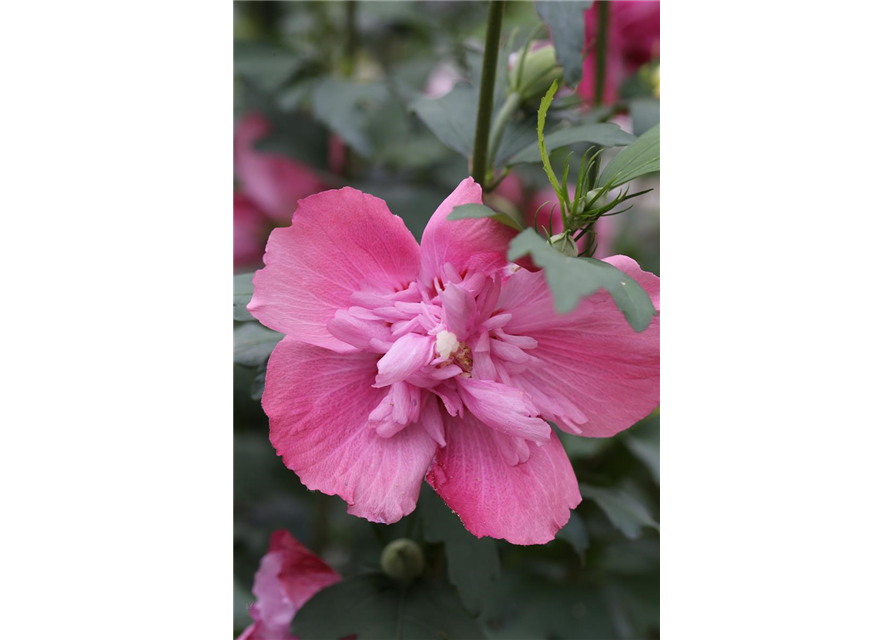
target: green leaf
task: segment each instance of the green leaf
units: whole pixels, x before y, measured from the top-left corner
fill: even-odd
[[[584,522],[582,518],[574,511],[572,511],[568,523],[556,533],[556,538],[565,540],[570,544],[577,553],[580,559],[581,565],[585,565],[586,553],[590,545],[589,534]]]
[[[658,123],[639,138],[620,152],[604,169],[598,180],[599,187],[609,184],[616,187],[626,183],[640,176],[660,171],[660,124]]]
[[[580,484],[581,496],[594,500],[600,506],[614,526],[628,538],[633,539],[640,537],[645,527],[650,527],[659,532],[659,524],[653,520],[644,505],[627,494],[617,490],[593,487],[588,485]]]
[[[492,538],[477,538],[467,531],[461,521],[432,490],[425,489],[420,500],[420,506],[425,540],[431,542],[443,542],[445,546],[449,582],[456,587],[464,604],[475,616],[480,613],[494,581],[499,577],[500,565],[496,544]]]
[[[294,636],[316,640],[337,640],[356,634],[360,640],[483,640],[485,636],[477,623],[463,608],[453,590],[447,586],[421,580],[407,588],[401,588],[383,574],[377,573],[353,577],[328,587],[317,594],[298,611],[290,627]]]
[[[234,603],[233,612],[234,632],[240,633],[254,621],[249,612],[249,607],[255,600],[252,594],[240,584],[238,580],[234,578],[234,582],[233,586],[234,592]]]
[[[302,64],[302,58],[297,52],[278,45],[268,43],[252,41],[233,41],[234,69],[236,74],[249,79],[265,92],[270,92],[276,90],[298,71]]]
[[[323,170],[328,167],[329,142],[330,134],[325,125],[313,120],[307,113],[284,112],[277,109],[264,112],[273,127],[270,133],[256,142],[254,146],[257,151],[267,154],[275,154],[282,155]]]
[[[251,384],[249,390],[250,397],[254,400],[261,400],[265,387],[266,363],[263,363],[260,367],[258,372]]]
[[[270,330],[257,323],[246,323],[235,328],[233,332],[233,362],[245,366],[258,366],[263,364],[269,357],[277,343],[285,336],[281,334]]]
[[[544,137],[544,142],[548,150],[552,151],[565,146],[582,142],[586,142],[606,147],[624,146],[633,143],[637,138],[625,132],[617,125],[613,123],[592,123],[564,129],[552,132]],[[511,166],[525,163],[535,163],[540,161],[539,147],[537,143],[528,146],[507,160],[507,166]]]
[[[253,285],[252,280],[255,272],[236,275],[233,279],[233,290],[234,294],[233,303],[233,319],[237,321],[248,321],[253,320],[253,316],[247,311],[247,305],[250,301],[253,294]]]
[[[563,190],[560,183],[551,166],[549,158],[549,153],[545,145],[544,138],[544,128],[548,109],[553,100],[558,87],[557,81],[554,81],[544,97],[541,100],[537,115],[537,128],[538,148],[544,169],[553,188],[558,195],[562,194]]]
[[[447,217],[447,220],[473,219],[490,218],[506,226],[518,231],[522,231],[521,225],[513,218],[507,214],[495,211],[484,205],[478,204],[457,205]]]
[[[601,289],[607,289],[617,306],[633,329],[640,332],[647,328],[655,311],[649,296],[633,278],[608,263],[593,259],[568,257],[555,250],[532,229],[527,229],[511,240],[507,259],[514,261],[525,255],[530,254],[535,264],[543,269],[557,312],[563,314],[569,313],[575,309],[581,299],[590,295]]]
[[[641,135],[649,130],[660,122],[660,104],[659,100],[648,98],[637,98],[629,101],[630,116],[633,124],[633,133],[637,136]]]
[[[646,466],[656,480],[657,479],[658,467],[658,453],[657,434],[651,423],[646,419],[645,423],[641,423],[635,429],[631,429],[623,434],[623,442],[634,456],[638,458],[640,462]]]
[[[438,99],[418,98],[410,104],[410,110],[415,112],[419,117],[445,145],[465,156],[471,156],[474,142],[474,132],[477,104],[476,93],[470,85],[458,83],[450,93]]]
[[[562,1],[546,1],[540,0],[535,3],[537,13],[550,28],[552,38],[556,51],[556,56],[563,69],[566,83],[572,86],[576,86],[582,78],[583,61],[583,50],[585,43],[585,21],[583,13],[592,6],[592,2]]]
[[[315,117],[325,123],[344,140],[346,144],[362,155],[368,157],[373,151],[368,132],[368,113],[376,103],[381,103],[389,97],[387,87],[381,83],[361,83],[333,78],[327,78],[318,84],[313,93],[312,105]]]
[[[483,616],[491,640],[567,640],[614,639],[618,638],[612,626],[605,590],[588,582],[566,577],[560,581],[549,577],[553,571],[546,570],[544,562],[530,558],[519,563],[522,567],[527,566],[529,573],[515,572],[513,581],[504,580],[494,595],[494,602],[499,601],[500,607],[489,607]],[[550,569],[558,569],[552,563]]]

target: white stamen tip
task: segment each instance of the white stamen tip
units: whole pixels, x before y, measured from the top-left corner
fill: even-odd
[[[444,330],[436,334],[436,352],[440,357],[447,358],[451,356],[459,347],[459,342],[457,337],[454,333]]]

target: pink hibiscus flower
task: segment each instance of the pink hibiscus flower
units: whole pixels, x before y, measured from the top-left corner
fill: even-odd
[[[606,72],[604,101],[609,104],[614,102],[623,79],[633,74],[638,68],[659,56],[660,30],[660,1],[625,0],[609,2],[608,44],[608,57],[605,68]],[[583,74],[578,90],[581,96],[588,101],[594,101],[597,48],[593,45],[598,33],[598,0],[585,14],[585,36],[588,52],[584,62]]]
[[[243,192],[272,220],[278,222],[287,222],[294,211],[297,201],[327,188],[314,170],[287,157],[278,154],[262,153],[254,148],[255,143],[271,131],[271,124],[260,113],[249,113],[242,117],[236,127],[234,141],[234,172]]]
[[[377,522],[392,523],[414,510],[422,482],[425,478],[474,535],[503,538],[517,545],[549,542],[582,499],[573,469],[548,419],[567,432],[589,437],[609,437],[649,414],[659,402],[659,329],[657,316],[643,334],[632,330],[605,291],[586,298],[571,315],[556,315],[544,276],[507,263],[505,255],[514,231],[489,219],[446,221],[454,206],[481,202],[481,188],[469,177],[436,209],[419,244],[383,201],[350,188],[324,192],[300,201],[291,226],[272,231],[248,310],[263,324],[286,335],[270,356],[262,404],[270,420],[270,438],[279,455],[309,489],[343,497],[350,513]],[[635,278],[659,308],[659,280],[627,257],[615,256],[606,260]]]
[[[312,597],[324,588],[341,580],[340,575],[300,543],[287,530],[278,530],[271,535],[269,549],[262,559],[256,575],[252,592],[257,598],[257,602],[250,607],[250,613],[255,622],[240,635],[238,640],[299,640],[289,632],[294,614]]]

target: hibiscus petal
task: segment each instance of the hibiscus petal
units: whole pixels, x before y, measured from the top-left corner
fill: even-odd
[[[538,402],[537,407],[547,418],[554,419],[563,430],[589,437],[607,437],[629,427],[649,414],[659,403],[660,362],[659,343],[659,316],[654,317],[645,332],[637,333],[628,324],[608,294],[602,291],[584,300],[574,313],[562,316],[555,313],[542,272],[531,273],[521,269],[505,282],[499,304],[513,315],[504,330],[509,334],[526,335],[536,340],[538,346],[527,353],[543,361],[515,376],[515,383],[529,391],[537,403],[535,389],[552,400],[549,408]],[[655,308],[659,310],[659,278],[641,270],[636,262],[622,255],[605,259],[635,279],[651,297]],[[563,415],[556,413],[556,406],[564,404]],[[582,417],[589,418],[583,424],[575,424]]]
[[[411,425],[390,438],[382,438],[368,426],[368,417],[384,397],[387,391],[372,387],[376,373],[376,355],[359,352],[341,354],[304,344],[287,336],[277,345],[268,364],[266,384],[262,402],[270,421],[270,439],[285,464],[296,473],[307,488],[343,498],[349,505],[348,512],[375,522],[393,523],[414,510],[421,484],[437,446],[420,425]]]
[[[384,321],[377,318],[370,320],[356,315],[345,309],[338,309],[332,319],[326,324],[331,335],[345,343],[364,351],[370,351],[374,350],[370,345],[370,341],[374,339],[384,342],[391,338],[391,333]]]
[[[331,335],[326,325],[338,310],[351,307],[351,294],[361,289],[388,294],[403,289],[417,276],[419,265],[419,247],[401,219],[391,214],[383,201],[350,188],[322,192],[299,202],[290,227],[275,229],[270,236],[264,257],[265,268],[257,272],[254,278],[255,293],[247,309],[267,327],[311,344],[343,352],[355,349]]]
[[[385,387],[406,379],[431,361],[434,356],[434,345],[435,339],[431,336],[416,334],[407,334],[395,341],[388,351],[377,363],[378,375],[375,380],[375,387]]]
[[[421,244],[422,259],[420,281],[431,288],[435,278],[447,279],[444,265],[449,264],[462,276],[467,272],[478,272],[488,275],[505,266],[508,243],[516,233],[508,227],[490,219],[467,219],[452,221],[445,220],[455,207],[463,204],[482,203],[480,186],[470,177],[461,182],[453,192],[436,210],[423,233]]]
[[[325,562],[314,554],[284,529],[272,533],[268,553],[279,553],[282,557],[282,564],[277,578],[284,592],[295,609],[299,610],[307,601],[323,588],[340,581],[340,575]]]
[[[536,416],[536,411],[525,392],[498,382],[457,377],[459,394],[467,408],[484,424],[506,435],[523,438],[542,444],[549,442],[552,431],[548,424]]]
[[[513,466],[506,463],[498,438],[508,438],[492,430],[467,412],[463,418],[445,417],[447,446],[439,450],[426,480],[461,519],[466,528],[477,537],[489,536],[520,545],[543,544],[553,539],[557,531],[567,523],[571,512],[581,501],[578,484],[570,463],[556,435],[552,433],[546,446],[530,446],[528,461]]]
[[[419,422],[424,429],[433,440],[441,447],[446,445],[444,434],[444,428],[440,405],[436,395],[432,394],[428,394],[424,402],[424,406],[420,415]]]
[[[452,284],[447,284],[440,296],[443,307],[444,318],[447,329],[456,335],[459,341],[464,341],[469,335],[475,312],[475,301],[473,297],[465,288]]]

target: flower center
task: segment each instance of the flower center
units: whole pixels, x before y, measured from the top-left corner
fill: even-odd
[[[452,363],[457,365],[467,374],[471,372],[473,363],[473,359],[471,351],[465,343],[460,342],[455,334],[447,330],[443,330],[437,333],[436,338],[435,350],[438,356],[448,360],[438,365],[442,367]]]

